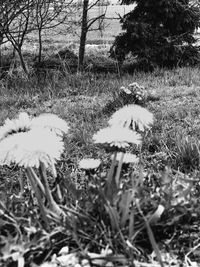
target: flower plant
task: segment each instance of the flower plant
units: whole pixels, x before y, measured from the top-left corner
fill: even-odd
[[[145,101],[147,97],[146,93],[143,86],[140,86],[138,83],[134,82],[128,85],[129,86],[124,86],[120,87],[119,98],[121,98],[123,105],[132,104],[136,104],[141,105],[139,104],[144,104]]]
[[[106,232],[115,239],[119,247],[116,251],[117,257],[112,258],[115,248],[109,245],[108,237],[102,236],[102,242],[112,249],[110,254],[106,255],[99,253],[92,253],[85,247],[83,259],[90,259],[91,262],[99,262],[100,266],[108,262],[116,260],[124,264],[125,256],[120,256],[119,251],[122,249],[133,256],[137,253],[134,243],[135,238],[139,235],[142,229],[146,227],[150,240],[161,266],[163,266],[161,257],[150,226],[150,223],[159,219],[165,209],[163,205],[155,203],[156,210],[150,218],[146,218],[142,207],[145,197],[145,193],[142,189],[143,180],[142,164],[140,156],[136,151],[140,151],[144,134],[148,132],[153,122],[153,115],[147,110],[134,104],[122,108],[114,113],[108,122],[108,127],[101,129],[93,135],[94,144],[104,149],[109,155],[110,166],[106,167],[100,159],[87,158],[79,161],[79,168],[88,178],[88,183],[85,193],[75,187],[77,186],[68,186],[68,191],[61,188],[61,199],[64,199],[64,194],[70,194],[69,190],[73,187],[73,191],[76,196],[75,202],[69,205],[63,204],[58,204],[54,198],[49,185],[47,175],[50,171],[55,180],[57,176],[56,162],[59,161],[61,154],[64,150],[63,134],[67,133],[69,128],[67,123],[53,114],[43,114],[33,118],[26,113],[20,113],[17,119],[10,120],[6,120],[4,125],[0,129],[0,165],[10,165],[14,164],[25,169],[25,172],[35,194],[41,213],[47,229],[51,219],[60,223],[64,223],[65,227],[72,232],[73,237],[79,246],[80,244],[77,234],[78,232],[83,239],[88,237],[87,229],[92,232],[100,231],[98,228],[104,227]],[[128,166],[125,177],[122,171],[124,165]],[[102,171],[106,173],[102,177]],[[100,257],[99,261],[95,258]],[[72,253],[67,255],[76,255]]]
[[[142,203],[143,192],[141,190],[143,182],[142,165],[140,158],[133,153],[128,152],[127,149],[132,149],[134,152],[136,148],[140,148],[142,144],[142,137],[150,128],[153,123],[153,116],[151,112],[137,105],[133,104],[120,109],[113,114],[108,122],[109,123],[109,127],[99,130],[93,137],[94,143],[105,148],[107,152],[111,154],[111,165],[104,180],[100,179],[98,171],[93,177],[93,183],[89,189],[88,194],[90,200],[93,204],[96,213],[99,209],[99,214],[103,214],[100,220],[103,220],[106,225],[110,223],[111,229],[113,233],[119,236],[121,246],[126,250],[129,248],[134,255],[136,249],[133,245],[133,241],[143,228],[146,226],[150,241],[160,263],[162,267],[163,265],[162,259],[152,231],[149,222],[144,215],[141,207]],[[158,220],[162,214],[165,208],[161,205],[157,204],[157,209],[151,218],[152,222]],[[130,168],[126,175],[126,179],[122,179],[121,171],[124,163],[129,164]],[[142,223],[138,226],[134,225],[136,219]]]
[[[66,122],[53,114],[43,114],[37,117],[30,117],[27,113],[23,112],[19,114],[18,118],[11,120],[7,119],[4,124],[0,129],[0,164],[9,166],[13,164],[24,168],[29,181],[35,193],[45,223],[48,224],[48,220],[47,218],[50,214],[58,218],[62,213],[62,211],[55,201],[50,190],[46,172],[48,168],[51,172],[54,179],[57,175],[55,167],[56,161],[59,160],[60,156],[64,149],[64,144],[61,136],[68,131],[68,126]],[[46,199],[48,203],[48,208],[44,206],[44,199]],[[39,171],[39,178],[34,169]]]

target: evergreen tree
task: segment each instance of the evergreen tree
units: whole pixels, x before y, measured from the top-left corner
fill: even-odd
[[[193,4],[188,0],[122,0],[122,4],[136,4],[135,8],[121,19],[123,32],[117,36],[111,49],[111,56],[116,58],[122,62],[130,52],[137,59],[137,63],[149,68],[153,68],[155,66],[165,66],[170,67],[196,64],[195,63],[199,60],[199,51],[198,47],[194,45],[196,41],[194,34],[195,30],[199,27],[200,11],[198,5]]]

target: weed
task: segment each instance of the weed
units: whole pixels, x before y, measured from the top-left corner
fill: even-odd
[[[185,136],[179,135],[176,140],[176,163],[178,167],[179,165],[180,170],[186,172],[191,172],[195,170],[199,170],[200,166],[200,144],[198,140],[189,136]]]

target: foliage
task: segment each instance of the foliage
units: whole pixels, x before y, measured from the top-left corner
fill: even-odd
[[[114,94],[113,100],[109,101],[106,105],[103,110],[104,113],[109,114],[115,111],[119,108],[129,104],[134,104],[144,105],[147,99],[147,95],[145,92],[145,91],[144,87],[140,86],[136,83],[132,83],[125,87],[123,86],[121,87],[119,92],[114,92],[113,96]]]
[[[136,4],[135,8],[121,19],[123,33],[117,36],[111,50],[111,56],[118,59],[122,63],[130,52],[137,60],[138,65],[142,68],[151,70],[157,66],[164,67],[162,66],[171,67],[196,64],[199,60],[199,56],[198,47],[194,46],[195,41],[194,32],[199,26],[199,10],[198,5],[193,5],[187,0],[181,0],[177,1],[165,0],[154,1],[150,0],[146,1],[142,0],[122,0],[121,4]]]
[[[34,60],[33,68],[37,71],[39,72],[43,70],[44,71],[48,71],[48,69],[55,69],[59,70],[64,73],[65,72],[73,72],[77,71],[78,61],[78,57],[71,51],[66,47],[63,48],[55,53],[54,53],[49,57],[45,57],[41,58],[39,62],[38,61],[37,56]]]

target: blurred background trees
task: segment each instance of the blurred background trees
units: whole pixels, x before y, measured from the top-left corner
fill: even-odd
[[[135,4],[132,10],[121,18],[122,32],[115,39],[111,49],[111,57],[116,60],[121,64],[128,58],[134,64],[141,67],[142,70],[153,70],[156,66],[163,67],[172,67],[196,64],[200,60],[199,51],[194,35],[195,31],[200,26],[200,6],[198,1],[180,0],[121,0],[121,3],[126,5]],[[106,16],[106,6],[103,13],[95,14],[89,18],[88,13],[93,8],[105,4],[104,0],[86,0],[82,1],[70,0],[0,0],[0,46],[2,47],[5,43],[9,43],[13,49],[13,58],[17,58],[20,63],[21,68],[28,78],[30,71],[29,66],[24,58],[24,48],[26,43],[34,36],[34,44],[37,50],[37,54],[34,59],[34,63],[39,66],[42,60],[44,44],[44,37],[49,34],[52,40],[59,39],[60,35],[65,36],[66,42],[66,48],[70,40],[68,36],[70,33],[79,35],[77,58],[77,70],[82,70],[84,66],[85,46],[87,42],[87,35],[89,31],[99,30]],[[54,45],[53,41],[49,41],[49,46]]]
[[[14,55],[16,51],[17,53],[23,70],[26,75],[28,75],[29,71],[24,60],[22,50],[25,41],[30,33],[34,32],[38,37],[38,62],[42,61],[41,60],[42,50],[42,34],[44,30],[48,30],[53,28],[57,28],[60,24],[65,24],[66,30],[68,30],[74,22],[72,15],[77,12],[76,6],[73,5],[73,0],[0,0],[0,45],[8,42],[12,45],[14,50]]]
[[[42,45],[43,43],[42,38],[42,34],[44,30],[48,30],[54,28],[54,29],[58,27],[59,25],[64,24],[65,26],[65,31],[69,30],[73,21],[72,17],[70,16],[76,12],[74,5],[73,7],[73,0],[63,1],[64,0],[59,1],[39,0],[33,0],[34,4],[34,8],[32,10],[32,15],[34,19],[34,23],[33,27],[34,31],[36,31],[38,35],[38,46],[39,44],[38,53],[38,60],[39,64],[41,62],[42,52]]]

